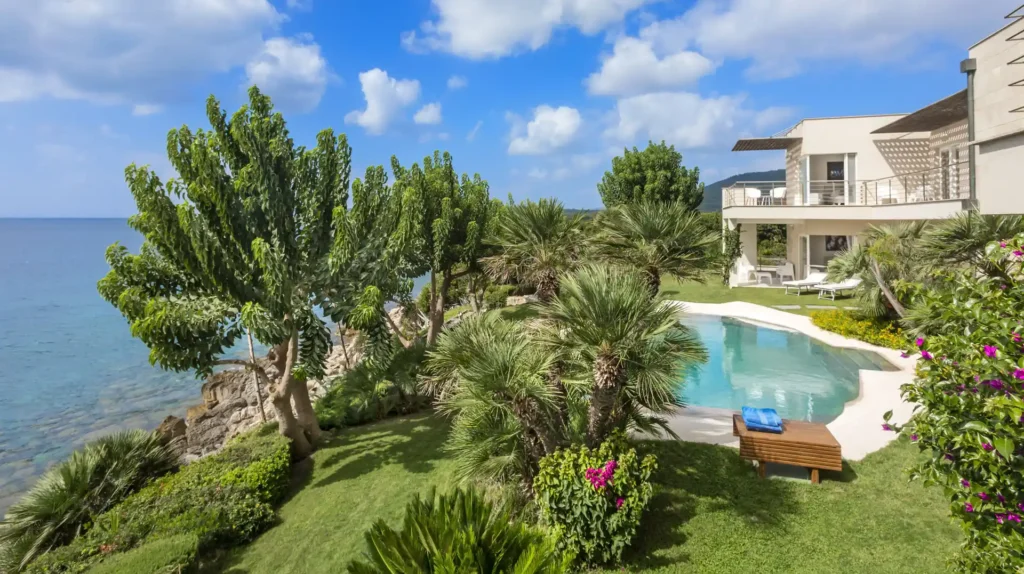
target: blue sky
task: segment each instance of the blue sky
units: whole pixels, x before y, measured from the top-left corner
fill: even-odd
[[[570,207],[599,207],[596,183],[621,148],[664,139],[682,151],[685,166],[700,166],[705,183],[742,172],[783,167],[780,153],[729,153],[737,137],[773,134],[804,117],[909,112],[961,89],[965,82],[957,67],[970,45],[1001,26],[1021,0],[392,0],[385,2],[321,0],[0,0],[0,217],[125,217],[135,211],[122,177],[128,163],[151,164],[164,178],[173,176],[164,151],[167,130],[177,126],[205,127],[204,98],[213,92],[230,112],[243,103],[246,86],[256,83],[275,99],[299,144],[309,144],[321,128],[349,134],[357,175],[369,165],[386,164],[394,153],[407,165],[440,148],[452,151],[458,171],[479,173],[490,182],[493,197],[557,197]]]

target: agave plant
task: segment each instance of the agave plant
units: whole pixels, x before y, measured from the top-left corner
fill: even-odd
[[[540,530],[513,520],[506,508],[497,509],[474,490],[460,490],[448,495],[436,496],[432,491],[425,500],[416,495],[407,507],[401,530],[395,530],[382,520],[376,522],[366,534],[368,551],[364,559],[353,561],[348,567],[349,574],[399,574],[474,572],[500,574],[559,574],[567,571],[570,557],[559,556],[552,541]]]
[[[582,231],[583,219],[579,214],[568,218],[561,203],[553,199],[542,199],[535,203],[531,201],[511,205],[502,213],[490,242],[497,246],[498,254],[485,258],[483,262],[491,277],[502,282],[516,281],[536,286],[538,300],[549,301],[558,292],[558,277],[564,272],[572,269],[580,260],[584,244]]]
[[[685,370],[690,366],[707,361],[706,351],[696,335],[678,321],[678,309],[650,296],[649,278],[631,269],[588,265],[562,278],[562,290],[556,298],[542,308],[541,315],[545,324],[543,339],[550,348],[555,349],[568,387],[582,390],[589,400],[586,422],[587,442],[592,446],[598,444],[615,429],[638,429],[648,432],[669,431],[662,416],[681,404],[679,398]]]
[[[721,265],[721,233],[710,229],[699,213],[691,211],[679,203],[645,203],[623,204],[601,214],[596,226],[599,231],[593,239],[598,254],[607,261],[636,269],[644,275],[648,283],[649,298],[659,294],[661,274],[667,274],[683,281],[690,280],[703,281],[708,273],[719,269]]]
[[[8,509],[6,517],[0,524],[0,546],[4,547],[0,570],[18,571],[41,553],[69,542],[82,532],[95,517],[109,509],[154,478],[166,473],[175,468],[176,460],[159,435],[141,430],[129,430],[110,435],[88,444],[45,473],[21,500]]]

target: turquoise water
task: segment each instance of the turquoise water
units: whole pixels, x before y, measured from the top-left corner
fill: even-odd
[[[104,259],[105,248],[117,240],[136,253],[142,238],[128,227],[124,219],[74,219],[40,220],[0,219],[0,515],[43,470],[88,440],[122,428],[154,428],[168,413],[182,415],[187,407],[200,402],[200,382],[188,373],[171,373],[149,365],[147,347],[130,336],[127,324],[120,314],[97,294],[96,283],[109,270]],[[241,357],[248,352],[239,348],[235,353]]]
[[[744,406],[776,409],[783,418],[828,423],[835,419],[843,410],[845,404],[859,396],[859,370],[897,370],[894,366],[875,353],[832,347],[799,333],[756,325],[729,318],[689,315],[682,322],[695,330],[707,348],[709,357],[708,362],[687,372],[682,398],[687,405],[737,410]]]

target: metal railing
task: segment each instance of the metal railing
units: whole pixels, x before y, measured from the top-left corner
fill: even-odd
[[[845,181],[762,181],[738,182],[723,189],[723,208],[735,206],[839,206],[900,204],[969,199],[969,165],[966,161],[915,172],[903,173],[890,177],[873,180]]]

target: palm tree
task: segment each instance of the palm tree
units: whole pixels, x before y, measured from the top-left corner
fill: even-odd
[[[931,270],[949,269],[949,267],[969,265],[979,268],[983,273],[1001,275],[1000,271],[988,264],[985,255],[985,248],[989,243],[1013,237],[1024,231],[1024,215],[983,215],[973,211],[966,211],[931,225],[921,237],[919,259]]]
[[[506,320],[496,313],[469,317],[454,329],[443,333],[428,358],[425,383],[427,389],[437,395],[439,412],[452,417],[452,429],[448,446],[455,456],[457,475],[461,478],[486,478],[501,481],[520,478],[529,492],[541,458],[564,444],[564,426],[558,424],[561,405],[566,400],[549,381],[553,355],[537,343],[525,324]]]
[[[655,297],[659,291],[661,274],[668,274],[682,281],[689,280],[703,281],[707,273],[719,269],[721,234],[709,229],[699,214],[678,203],[640,203],[620,205],[602,214],[597,222],[598,232],[594,240],[599,255],[610,262],[635,268],[645,274],[650,297]]]
[[[686,367],[706,361],[706,350],[693,332],[679,322],[677,308],[649,296],[649,279],[631,269],[594,265],[587,265],[562,278],[560,294],[540,310],[544,325],[542,340],[557,353],[571,398],[581,392],[590,398],[586,418],[586,441],[594,447],[614,429],[668,430],[660,416],[680,405],[679,396]]]
[[[558,278],[560,274],[573,268],[579,260],[584,242],[582,231],[583,219],[579,214],[571,217],[566,215],[563,205],[555,199],[542,199],[535,203],[531,201],[509,205],[500,218],[490,242],[497,246],[498,254],[483,259],[484,265],[494,280],[504,282],[513,280],[536,286],[538,299],[543,302],[551,299],[558,290]]]

